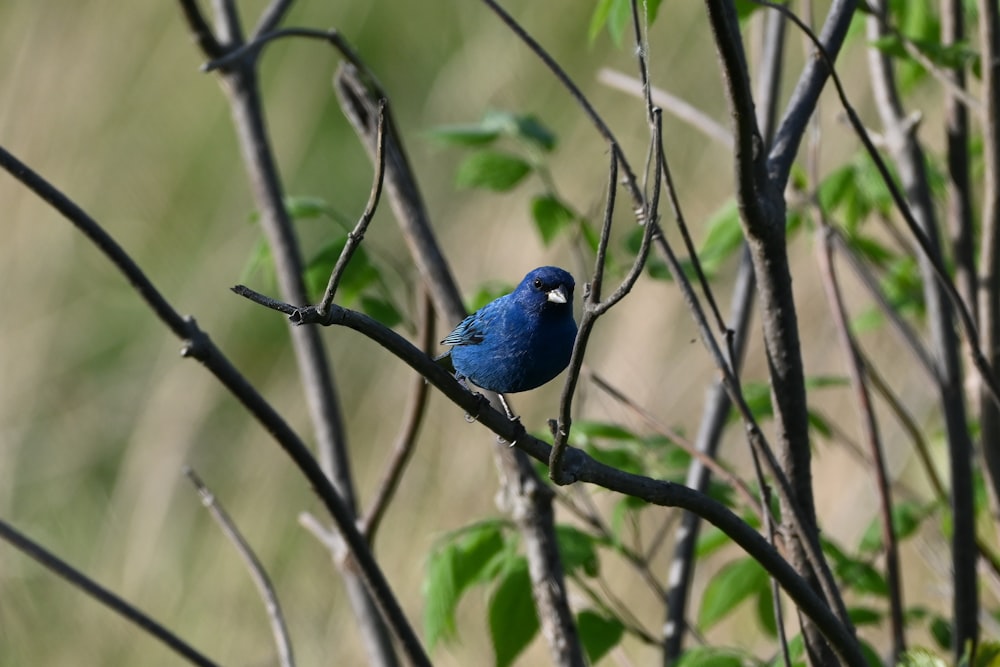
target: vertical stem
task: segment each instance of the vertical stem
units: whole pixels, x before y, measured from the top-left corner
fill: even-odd
[[[820,268],[834,323],[847,359],[847,369],[857,402],[863,434],[871,456],[879,506],[886,565],[886,577],[889,590],[890,614],[892,642],[889,664],[897,664],[899,658],[905,649],[904,620],[898,545],[893,524],[891,489],[881,440],[869,389],[865,381],[864,364],[848,325],[846,312],[833,260],[832,231],[825,222],[820,230],[821,239],[818,249]]]
[[[953,519],[952,552],[954,579],[953,622],[954,659],[957,664],[970,644],[973,649],[978,639],[978,596],[976,574],[975,520],[973,499],[972,444],[966,423],[958,340],[955,330],[952,305],[936,273],[935,260],[940,261],[941,255],[937,224],[926,171],[924,153],[914,133],[916,129],[906,121],[900,100],[890,59],[878,49],[868,48],[873,93],[882,122],[888,150],[898,167],[900,179],[913,215],[926,239],[928,253],[918,253],[926,306],[936,365],[938,397],[943,411],[951,472],[951,507]],[[877,12],[867,18],[868,38],[874,41],[884,35],[885,2],[875,4]]]
[[[222,74],[223,87],[228,95],[241,150],[261,217],[261,224],[270,246],[282,299],[302,306],[308,302],[302,278],[302,262],[296,236],[283,202],[283,191],[263,117],[258,80],[253,63],[245,60]],[[357,512],[339,400],[319,328],[290,326],[290,335],[316,437],[320,464],[351,512]],[[374,664],[392,666],[397,664],[395,652],[379,612],[360,579],[348,570],[344,570],[343,575],[368,654]]]
[[[1000,111],[1000,29],[998,25],[998,10],[995,0],[980,0],[978,4],[979,14],[979,36],[982,67],[982,92],[983,158],[984,168],[981,253],[979,283],[980,346],[993,368],[1000,368],[1000,129],[997,115]],[[995,513],[1000,514],[1000,414],[1000,410],[992,401],[987,388],[982,386],[979,402],[983,450],[990,482]]]

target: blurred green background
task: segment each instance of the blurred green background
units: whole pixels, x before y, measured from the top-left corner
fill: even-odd
[[[272,441],[197,363],[179,358],[179,345],[83,236],[5,174],[0,180],[0,516],[163,622],[223,665],[275,665],[266,617],[243,567],[180,473],[184,463],[195,467],[227,507],[273,577],[287,615],[300,665],[362,664],[363,656],[342,586],[324,550],[296,523],[300,511],[321,511],[306,484]],[[225,100],[213,76],[199,73],[200,58],[174,1],[123,3],[110,0],[0,3],[0,142],[78,202],[126,248],[179,311],[192,315],[308,441],[309,426],[283,319],[229,293],[237,281],[268,291],[266,276],[246,271],[259,235]],[[578,210],[598,220],[605,190],[606,147],[554,79],[479,2],[315,2],[301,0],[285,24],[341,29],[386,87],[439,236],[467,295],[488,280],[516,283],[526,271],[545,262],[565,265],[583,282],[589,269],[563,241],[546,248],[530,221],[528,203],[540,186],[532,181],[505,195],[456,189],[453,174],[463,154],[427,137],[434,125],[477,121],[488,108],[530,112],[557,132],[560,143],[549,164],[561,193]],[[410,617],[420,627],[424,556],[440,534],[497,512],[490,434],[434,395],[416,452],[375,547]],[[329,83],[338,58],[319,43],[285,40],[268,47],[263,62],[264,94],[273,142],[288,194],[322,197],[353,221],[368,196],[372,168],[337,106]],[[0,543],[0,665],[174,665],[179,660],[164,647]],[[693,435],[713,371],[677,293],[668,283],[643,279],[633,295],[600,324],[592,343],[589,363],[666,422]],[[360,498],[369,500],[396,430],[412,372],[349,330],[324,331],[341,393]],[[641,103],[596,81],[601,66],[634,72],[630,49],[617,49],[603,32],[587,43],[591,4],[515,1],[505,4],[563,65],[611,124],[636,167],[642,166],[648,134]],[[653,80],[725,123],[727,114],[711,43],[696,3],[666,3],[650,37]],[[667,115],[664,139],[685,210],[698,240],[702,223],[731,196],[731,153]],[[875,508],[867,480],[842,450],[820,446],[816,483],[826,533],[854,541]],[[840,373],[841,364],[818,290],[811,240],[805,234],[793,247],[809,374]],[[386,267],[393,292],[412,317],[413,269],[387,206],[381,207],[364,247]],[[442,665],[488,664],[490,654],[481,596],[467,600],[458,643],[437,649],[434,659]],[[607,562],[609,577],[654,632],[662,620],[656,598],[619,563]],[[528,427],[538,431],[555,412],[560,382],[514,400]],[[640,431],[640,421],[586,385],[577,406],[581,417],[622,421]],[[855,148],[831,104],[823,124],[835,139],[823,159],[836,163]],[[709,640],[756,646],[753,622],[738,617],[710,633]],[[831,389],[820,396],[826,413],[854,420],[847,392]],[[308,256],[331,222],[313,219],[299,228]],[[637,665],[654,662],[656,650],[628,640],[622,653]],[[755,331],[746,377],[762,381],[765,367]],[[906,594],[942,604],[942,593],[924,581]],[[728,436],[727,457],[744,460],[738,428]],[[521,664],[546,664],[547,650],[537,641]],[[238,3],[251,26],[265,2]],[[718,284],[722,304],[728,304],[730,263]],[[650,533],[670,514],[665,511],[646,513]],[[877,354],[893,345],[873,334],[866,341]],[[903,383],[912,373],[903,362],[888,372]],[[907,393],[918,408],[932,399],[915,389]],[[618,237],[626,233],[629,212],[622,207]],[[802,49],[792,40],[789,59],[799,63]],[[919,547],[943,555],[931,540]],[[597,492],[602,507],[615,499]]]

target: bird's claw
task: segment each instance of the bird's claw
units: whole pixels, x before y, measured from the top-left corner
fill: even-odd
[[[481,393],[477,392],[472,392],[470,391],[477,400],[477,408],[474,414],[466,413],[465,416],[467,423],[475,423],[479,418],[484,406],[489,406],[490,404],[489,400]],[[467,385],[465,389],[468,389]]]

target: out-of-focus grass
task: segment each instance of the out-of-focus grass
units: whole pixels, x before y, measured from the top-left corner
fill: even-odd
[[[195,466],[224,502],[271,572],[283,601],[301,664],[361,664],[362,653],[342,588],[324,552],[295,522],[299,511],[319,509],[304,483],[272,442],[196,363],[179,359],[177,344],[91,246],[43,204],[3,175],[0,182],[0,515],[173,628],[222,664],[274,664],[264,613],[236,556],[200,507],[179,471],[185,462]],[[175,3],[10,2],[0,5],[0,142],[75,199],[124,245],[178,309],[192,315],[307,438],[309,428],[282,318],[242,301],[226,290],[239,279],[257,237],[248,190],[224,100],[212,77],[198,72],[200,60]],[[513,281],[543,262],[563,263],[582,276],[564,245],[545,250],[528,220],[529,186],[504,196],[455,191],[451,177],[460,154],[431,144],[424,131],[437,124],[476,120],[489,107],[533,112],[559,132],[561,145],[551,164],[559,186],[578,209],[597,215],[604,189],[605,147],[545,69],[478,3],[299,3],[288,24],[339,28],[375,70],[388,92],[443,244],[468,292],[486,278]],[[494,512],[490,436],[435,397],[416,454],[377,543],[378,555],[418,628],[423,557],[438,534]],[[353,218],[369,194],[370,165],[337,108],[329,83],[337,59],[324,45],[286,40],[270,46],[264,57],[264,90],[273,142],[289,193],[322,196]],[[0,665],[173,665],[172,653],[0,544]],[[591,363],[669,421],[693,432],[704,386],[714,377],[675,292],[645,281],[595,335]],[[346,331],[324,332],[341,392],[362,503],[372,496],[411,374],[373,345]],[[589,5],[520,1],[509,7],[585,88],[639,166],[648,134],[640,104],[595,84],[601,64],[634,70],[628,50],[614,50],[605,35],[586,45]],[[714,55],[695,6],[664,6],[649,53],[657,82],[725,119]],[[729,154],[668,117],[666,142],[689,220],[696,225],[730,195]],[[440,664],[482,664],[488,652],[478,610],[463,621],[462,643],[438,651]],[[365,241],[410,281],[414,274],[385,206]],[[555,412],[557,385],[516,400],[532,429]],[[634,600],[639,618],[659,613],[655,600],[622,572],[623,596]],[[582,404],[587,415],[632,419],[593,391]],[[806,351],[816,373],[836,364],[822,348]],[[749,373],[763,378],[763,363],[755,347]],[[245,17],[255,17],[263,3],[239,3]],[[823,305],[804,304],[804,322]],[[629,647],[641,664],[648,649]],[[302,238],[320,237],[313,221]],[[530,655],[544,662],[544,648],[535,646]],[[795,287],[810,290],[809,273]]]

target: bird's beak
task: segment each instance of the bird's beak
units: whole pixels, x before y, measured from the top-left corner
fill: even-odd
[[[567,294],[563,285],[547,292],[547,301],[556,303],[563,304],[568,302]]]

